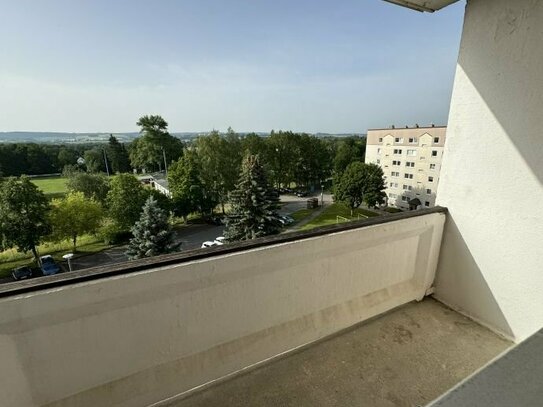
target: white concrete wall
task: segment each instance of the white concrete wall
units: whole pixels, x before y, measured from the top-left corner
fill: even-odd
[[[445,231],[438,273],[436,294],[438,298],[507,336],[521,340],[543,327],[543,145],[543,2],[536,0],[469,0],[467,10],[451,105],[445,150],[436,204],[448,207],[450,214]]]
[[[181,393],[284,352],[319,339],[409,301],[422,298],[434,279],[445,214],[437,213],[409,219],[221,256],[168,267],[6,298],[0,301],[0,406],[143,406]]]

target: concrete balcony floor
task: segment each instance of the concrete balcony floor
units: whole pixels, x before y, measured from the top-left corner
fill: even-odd
[[[424,405],[442,394],[512,345],[485,328],[431,299],[427,299],[419,303],[410,303],[354,328],[243,374],[209,387],[168,405],[172,407],[205,406],[309,406],[413,406]]]

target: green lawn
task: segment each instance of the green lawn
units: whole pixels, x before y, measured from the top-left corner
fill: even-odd
[[[292,214],[289,215],[294,219],[294,224],[298,223],[299,222],[309,216],[316,210],[319,208],[315,208],[313,209],[301,209],[292,213]]]
[[[309,230],[317,227],[356,220],[369,217],[380,216],[376,213],[365,209],[360,208],[353,210],[353,216],[351,216],[349,207],[339,203],[334,203],[324,209],[322,213],[301,228],[303,230]]]
[[[398,208],[392,207],[387,207],[383,209],[385,210],[384,211],[391,213],[397,213],[402,212],[402,210]]]
[[[31,253],[21,253],[14,249],[11,249],[0,252],[0,277],[5,277],[10,275],[12,269],[19,266],[33,263],[33,259]],[[77,249],[77,255],[82,254],[95,253],[111,247],[105,244],[101,238],[91,235],[86,235],[78,238]],[[37,248],[40,255],[44,255],[51,254],[57,261],[61,261],[63,255],[72,251],[72,245],[70,241],[66,240],[58,243],[44,243]]]
[[[67,178],[61,177],[46,177],[44,178],[32,178],[31,181],[50,198],[54,198],[61,197],[67,192]]]

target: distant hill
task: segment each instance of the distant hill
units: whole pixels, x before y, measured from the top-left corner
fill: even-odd
[[[110,134],[112,134],[120,141],[125,143],[130,142],[139,136],[139,132],[114,133],[75,133],[53,132],[33,132],[18,131],[14,132],[0,132],[0,143],[27,143],[31,142],[36,143],[63,144],[103,143],[108,142]],[[173,132],[172,135],[183,140],[190,140],[199,136],[207,134],[209,132]],[[364,136],[366,134],[340,133],[336,134],[315,132],[316,137],[346,137],[355,135]],[[262,132],[255,132],[261,136],[268,136],[270,133]],[[238,133],[242,136],[249,133]]]

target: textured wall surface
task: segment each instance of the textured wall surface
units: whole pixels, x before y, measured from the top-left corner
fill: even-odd
[[[467,7],[461,46],[453,93],[437,203],[448,208],[450,214],[446,227],[437,278],[436,294],[439,299],[509,337],[522,340],[543,326],[543,190],[543,133],[542,129],[543,87],[543,2],[536,0],[470,0]]]
[[[445,217],[442,212],[422,216],[219,256],[166,267],[0,299],[0,372],[3,379],[0,383],[1,404],[12,406],[142,406],[167,398],[326,336],[409,301],[422,298],[433,281]]]

